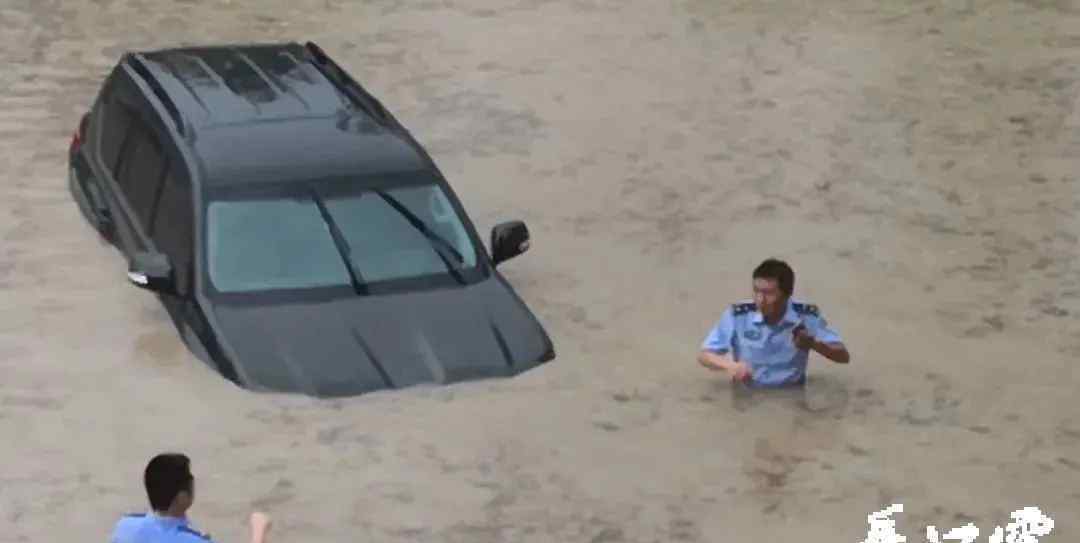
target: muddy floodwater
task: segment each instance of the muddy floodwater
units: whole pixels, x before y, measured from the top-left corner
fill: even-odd
[[[912,543],[923,541],[927,524],[943,531],[972,522],[983,540],[1015,510],[1036,506],[1056,522],[1044,543],[1080,540],[1080,4],[1066,0],[834,1],[808,2],[694,0],[319,1],[0,0],[0,541],[105,541],[118,515],[147,508],[140,473],[151,455],[177,449],[192,456],[198,491],[191,519],[218,542],[243,541],[247,512],[260,507],[275,517],[274,542],[478,542],[863,541],[868,514],[901,503],[895,526]],[[499,220],[523,219],[534,234],[532,249],[500,268],[548,329],[559,355],[554,362],[518,378],[384,392],[340,400],[249,393],[230,384],[188,352],[156,296],[128,284],[122,255],[99,239],[67,193],[67,152],[73,131],[108,70],[124,51],[182,44],[314,39],[385,103],[427,148],[457,191],[484,239]],[[726,305],[750,295],[751,269],[769,255],[788,259],[797,273],[796,296],[818,305],[854,355],[847,367],[812,354],[806,395],[734,396],[726,379],[695,364],[696,349]]]

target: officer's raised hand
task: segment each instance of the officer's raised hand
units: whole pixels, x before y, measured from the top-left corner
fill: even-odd
[[[813,335],[811,335],[804,324],[800,322],[792,331],[794,344],[799,350],[809,350],[813,347],[815,339]]]
[[[250,541],[253,543],[263,543],[272,525],[272,520],[267,514],[260,512],[253,512],[250,517],[250,525],[251,537]]]

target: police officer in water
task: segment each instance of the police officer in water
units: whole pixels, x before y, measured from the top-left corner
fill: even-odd
[[[144,482],[151,507],[148,513],[126,515],[116,523],[109,543],[214,543],[209,536],[192,528],[186,515],[194,500],[194,478],[190,470],[190,461],[187,456],[177,453],[162,453],[151,459],[144,471]],[[254,512],[250,518],[251,543],[264,543],[271,524],[270,518],[262,512]]]
[[[792,268],[783,261],[771,258],[761,263],[752,273],[754,300],[745,300],[728,306],[704,341],[697,359],[699,363],[709,369],[726,371],[734,383],[741,383],[754,388],[771,388],[805,384],[808,355],[811,350],[836,363],[850,363],[850,355],[837,332],[829,327],[817,306],[792,299],[795,277]]]

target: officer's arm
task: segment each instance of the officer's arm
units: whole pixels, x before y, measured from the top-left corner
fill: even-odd
[[[837,342],[825,342],[815,339],[811,349],[828,359],[834,362],[839,363],[846,364],[850,362],[850,355],[843,343]]]
[[[834,330],[829,327],[827,321],[819,314],[813,319],[814,323],[813,330],[814,339],[811,349],[833,362],[845,364],[850,363],[850,354],[843,343],[839,334]]]
[[[700,364],[708,368],[730,371],[734,370],[736,363],[732,355],[733,346],[731,339],[734,327],[734,317],[732,309],[728,307],[724,312],[719,321],[712,329],[702,344],[697,360]]]
[[[697,357],[698,362],[702,365],[708,368],[729,371],[733,371],[737,364],[730,353],[722,353],[714,351],[702,350]]]
[[[250,525],[251,537],[250,539],[251,543],[265,543],[267,539],[267,535],[273,522],[267,514],[258,511],[251,514],[249,521]]]
[[[121,534],[121,523],[118,522],[114,527],[109,539],[109,543],[122,543]]]

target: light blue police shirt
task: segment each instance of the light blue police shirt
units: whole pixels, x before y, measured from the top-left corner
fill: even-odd
[[[109,543],[212,543],[210,537],[191,528],[187,519],[162,516],[151,512],[144,514],[134,514],[126,515],[118,520]]]
[[[809,351],[799,349],[795,346],[792,331],[800,322],[804,323],[807,331],[817,340],[825,343],[842,342],[840,335],[829,326],[815,305],[789,299],[786,311],[781,321],[775,325],[768,324],[753,302],[746,300],[730,305],[723,313],[702,344],[702,349],[721,354],[732,354],[734,359],[748,364],[751,371],[751,385],[757,387],[772,387],[804,384]]]

